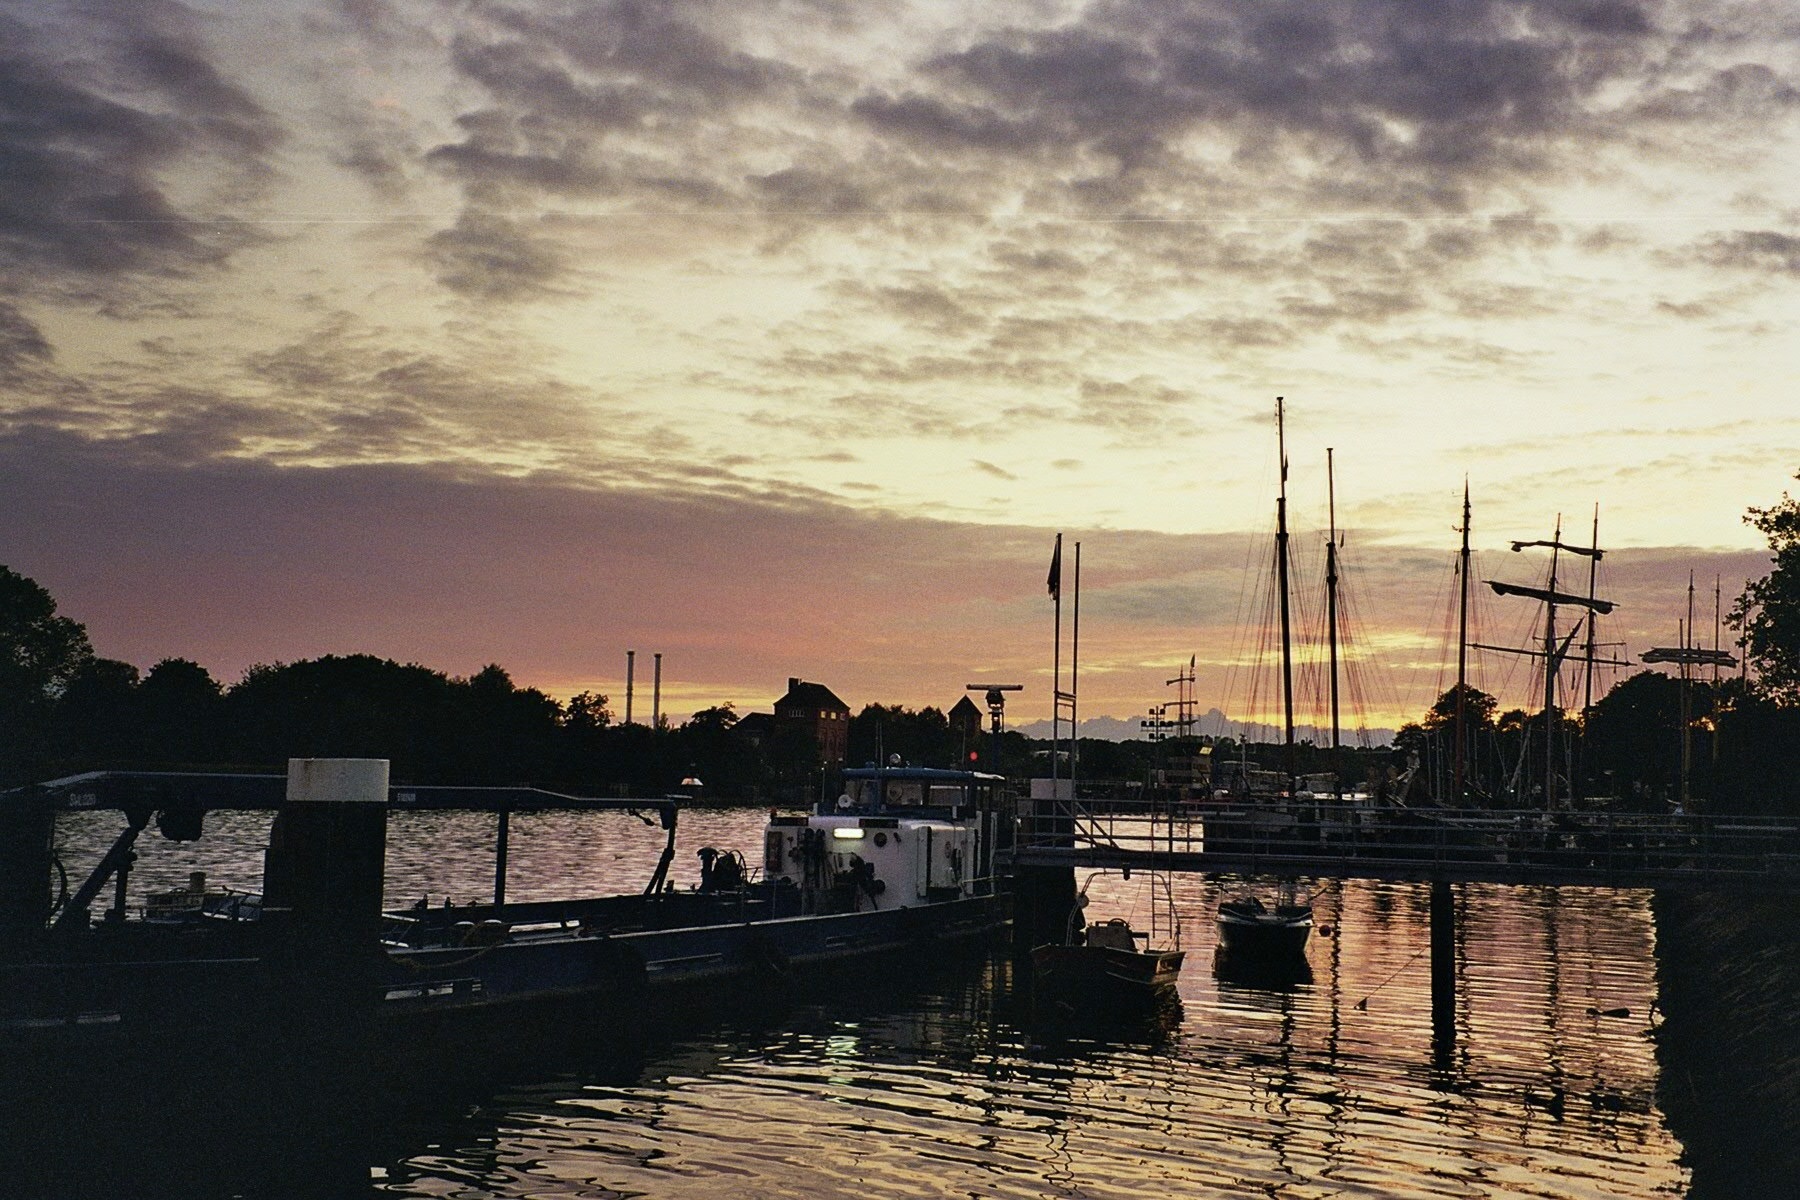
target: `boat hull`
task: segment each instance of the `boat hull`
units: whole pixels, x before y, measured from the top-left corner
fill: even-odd
[[[1146,994],[1175,986],[1186,953],[1178,950],[1125,950],[1108,947],[1046,944],[1032,949],[1033,976],[1040,986],[1061,992],[1112,994],[1117,995]]]
[[[251,942],[236,938],[231,958],[195,950],[204,933],[136,946],[137,953],[104,961],[61,961],[51,952],[0,965],[0,1096],[36,1093],[94,1094],[94,1082],[124,1076],[149,1077],[171,1064],[192,1075],[196,1065],[305,1060],[340,1063],[372,1056],[429,1068],[434,1060],[468,1055],[478,1043],[462,1035],[478,1031],[499,1047],[543,1016],[587,1025],[592,1043],[629,1042],[656,1019],[677,1017],[697,1006],[801,985],[843,963],[863,971],[870,960],[900,968],[940,958],[956,947],[985,944],[1010,922],[1010,897],[997,893],[904,908],[614,931],[569,930],[482,945],[370,948],[332,963],[297,956],[272,928]]]
[[[1302,958],[1313,928],[1313,919],[1310,909],[1302,913],[1279,911],[1257,914],[1241,913],[1222,907],[1217,920],[1220,954],[1236,960],[1288,960]]]

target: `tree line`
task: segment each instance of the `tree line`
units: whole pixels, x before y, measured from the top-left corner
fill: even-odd
[[[58,612],[54,598],[39,583],[0,565],[0,788],[91,770],[176,769],[280,771],[289,757],[379,757],[389,759],[394,780],[424,784],[528,784],[585,795],[659,796],[678,792],[730,800],[804,800],[835,784],[821,768],[817,743],[805,728],[767,724],[753,737],[738,731],[740,716],[729,704],[702,710],[680,725],[619,724],[605,695],[586,691],[564,701],[516,683],[502,666],[490,665],[468,677],[361,653],[255,666],[228,687],[191,659],[165,658],[146,670],[95,654],[85,627]],[[995,769],[997,748],[1006,768],[1021,772],[1032,761],[1029,740],[1009,731],[999,741],[953,729],[944,711],[871,704],[849,721],[849,762],[873,762],[897,754],[910,763]]]
[[[765,723],[756,737],[745,736],[733,706],[708,707],[677,727],[617,723],[606,696],[587,691],[564,701],[517,683],[497,664],[465,677],[361,653],[255,666],[229,687],[190,659],[166,658],[146,670],[95,654],[84,627],[57,612],[53,596],[36,582],[0,565],[0,786],[13,786],[92,769],[280,769],[288,757],[384,757],[398,782],[533,785],[591,795],[660,795],[689,790],[728,800],[805,800],[834,785],[807,730]],[[1728,812],[1800,814],[1800,503],[1785,494],[1778,505],[1750,509],[1746,520],[1764,534],[1774,555],[1770,575],[1752,582],[1728,618],[1755,672],[1742,678],[1681,680],[1647,670],[1621,681],[1586,713],[1499,711],[1495,698],[1472,688],[1464,694],[1464,795],[1452,797],[1456,688],[1446,692],[1420,721],[1401,727],[1393,750],[1335,752],[1306,744],[1298,749],[1296,772],[1336,771],[1349,786],[1373,783],[1413,764],[1413,787],[1449,803],[1518,807],[1541,801],[1546,723],[1558,791],[1657,812],[1687,796]],[[1048,744],[1007,730],[998,740],[954,726],[942,709],[869,704],[849,720],[847,761],[852,765],[890,759],[931,766],[970,766],[1016,778],[1051,774]],[[1081,739],[1081,777],[1150,783],[1175,746]],[[1213,742],[1214,761],[1239,757],[1271,770],[1284,762],[1281,747]]]

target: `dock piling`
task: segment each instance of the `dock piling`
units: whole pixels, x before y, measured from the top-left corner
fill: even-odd
[[[1454,1047],[1455,1033],[1455,907],[1453,887],[1448,881],[1438,880],[1431,883],[1429,911],[1430,932],[1431,1003],[1434,1058],[1446,1059]]]

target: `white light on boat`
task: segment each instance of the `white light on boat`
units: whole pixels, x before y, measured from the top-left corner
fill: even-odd
[[[865,836],[862,828],[852,827],[837,827],[832,830],[832,835],[835,839],[850,840],[860,840]]]

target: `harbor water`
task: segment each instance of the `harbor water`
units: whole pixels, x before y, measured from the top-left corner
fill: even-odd
[[[728,996],[692,1015],[654,1014],[598,1037],[570,1035],[567,1055],[536,1053],[471,1080],[391,1080],[277,1115],[218,1111],[213,1129],[120,1130],[105,1119],[106,1096],[32,1144],[15,1143],[0,1194],[47,1196],[543,1198],[548,1197],[1081,1197],[1644,1197],[1733,1195],[1759,1177],[1730,1128],[1708,1122],[1706,1063],[1671,1045],[1659,991],[1672,977],[1698,978],[1659,941],[1659,901],[1643,891],[1459,887],[1454,1039],[1432,1030],[1427,887],[1359,881],[1315,885],[1319,930],[1308,949],[1308,978],[1240,982],[1214,971],[1212,914],[1243,882],[1185,875],[1171,881],[1186,961],[1176,1001],[1099,1023],[1031,998],[1026,973],[1007,949],[791,988],[748,1005]],[[637,890],[655,864],[663,833],[625,814],[544,813],[511,818],[511,900]],[[390,905],[475,901],[492,891],[492,815],[403,811],[390,817],[387,890]],[[143,842],[133,892],[180,886],[198,868],[214,883],[256,886],[268,815],[211,813],[202,843]],[[755,863],[765,811],[684,812],[676,886],[698,881],[697,847],[739,848]],[[1089,919],[1120,916],[1170,934],[1150,878],[1091,880]],[[91,862],[117,822],[113,814],[73,814],[60,824],[66,862]],[[1680,1019],[1715,1027],[1730,1014],[1695,1014],[1690,999]],[[179,1091],[178,1079],[119,1083]],[[443,1046],[446,1065],[468,1048]]]

